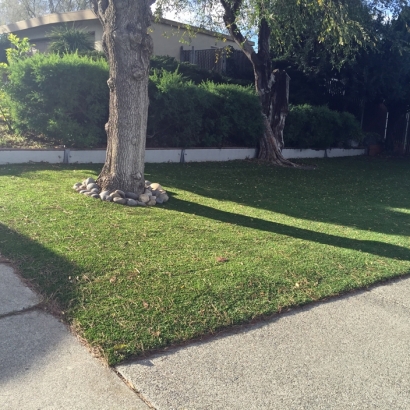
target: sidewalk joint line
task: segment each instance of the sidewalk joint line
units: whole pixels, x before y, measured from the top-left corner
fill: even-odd
[[[39,303],[33,306],[25,308],[21,310],[9,312],[4,314],[0,314],[0,320],[8,317],[17,316],[34,311],[38,311],[38,310],[42,311],[45,306],[45,303],[43,302],[39,302]]]

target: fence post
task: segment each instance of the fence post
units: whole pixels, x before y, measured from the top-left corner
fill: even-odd
[[[195,50],[194,46],[192,46],[192,50],[190,54],[190,63],[192,64],[196,64],[195,54]]]
[[[386,141],[387,135],[388,122],[389,118],[389,112],[387,112],[386,119],[385,128],[384,137],[384,141]]]
[[[406,153],[407,139],[408,133],[408,129],[410,117],[410,112],[407,112],[406,115],[406,126],[404,142],[403,148],[403,152],[404,154]]]

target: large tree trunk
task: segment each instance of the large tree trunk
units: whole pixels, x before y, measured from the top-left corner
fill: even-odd
[[[281,151],[284,145],[283,132],[285,124],[285,120],[289,110],[288,99],[289,101],[289,77],[285,71],[279,70],[274,70],[271,74],[270,83],[257,92],[262,96],[261,101],[264,124],[264,133],[260,139],[259,154],[259,159],[270,161],[283,165],[294,165],[283,158]]]
[[[224,9],[224,20],[226,28],[228,29],[234,40],[241,48],[252,64],[255,77],[255,87],[260,99],[262,113],[264,124],[264,132],[260,139],[258,158],[269,161],[281,166],[296,166],[292,162],[285,159],[282,154],[281,150],[283,146],[283,130],[285,123],[285,119],[288,112],[288,96],[289,78],[286,72],[278,70],[272,71],[272,67],[270,53],[270,29],[266,20],[262,19],[259,26],[258,41],[258,52],[255,52],[254,48],[244,37],[237,26],[236,21],[243,0],[219,0]]]
[[[109,117],[106,127],[107,137],[107,149],[106,160],[97,182],[104,189],[110,190],[115,189],[137,193],[143,192],[145,184],[144,175],[145,146],[148,108],[149,104],[148,95],[149,65],[153,47],[151,37],[146,33],[151,22],[151,11],[150,6],[155,0],[92,0],[94,12],[98,15],[103,27],[103,47],[108,59],[110,70],[108,85],[110,90]]]

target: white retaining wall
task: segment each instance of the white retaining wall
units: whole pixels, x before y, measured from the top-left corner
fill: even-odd
[[[10,164],[36,162],[61,163],[105,163],[105,150],[101,149],[93,150],[72,150],[68,149],[44,150],[4,149],[0,149],[0,164]],[[256,149],[252,148],[229,148],[215,149],[207,148],[198,148],[194,149],[146,149],[146,163],[185,162],[224,161],[254,158],[256,154]],[[283,154],[285,158],[293,159],[302,158],[314,158],[356,156],[365,154],[365,149],[334,149],[322,150],[300,149],[284,149]]]
[[[60,150],[31,150],[9,149],[11,150],[4,149],[0,149],[0,164],[13,164],[20,163],[39,162],[58,163],[62,163],[64,160],[64,149]]]

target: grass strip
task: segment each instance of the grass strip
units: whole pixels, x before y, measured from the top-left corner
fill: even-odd
[[[129,208],[84,197],[70,189],[75,182],[98,175],[101,166],[36,164],[0,166],[0,252],[18,263],[21,273],[36,286],[45,297],[57,300],[68,322],[74,324],[85,339],[102,353],[111,365],[143,352],[214,332],[221,328],[278,312],[285,308],[307,303],[408,273],[410,269],[410,161],[399,159],[358,157],[315,160],[317,170],[283,169],[252,161],[237,161],[224,163],[146,164],[146,179],[161,183],[171,196],[169,203],[151,208]]]

